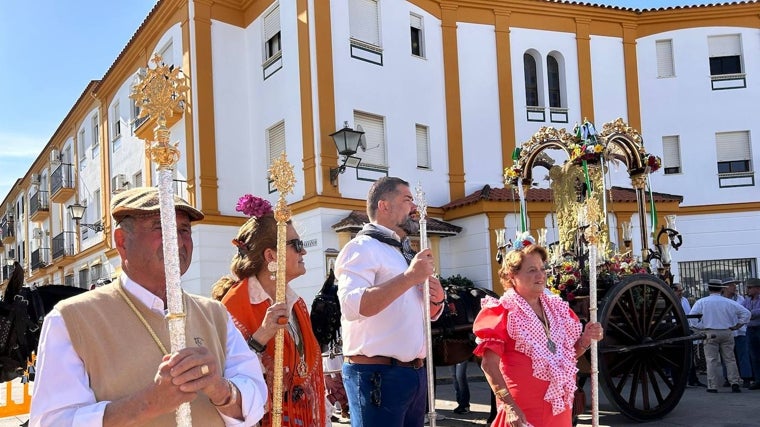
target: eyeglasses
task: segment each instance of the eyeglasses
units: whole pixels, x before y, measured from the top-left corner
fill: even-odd
[[[287,243],[285,244],[293,246],[294,250],[299,253],[303,251],[305,248],[303,240],[299,239],[292,239],[285,242]]]

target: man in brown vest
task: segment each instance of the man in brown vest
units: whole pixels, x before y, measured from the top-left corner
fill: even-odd
[[[212,299],[184,293],[183,298],[186,323],[186,348],[176,353],[168,353],[171,347],[165,314],[166,294],[161,223],[157,189],[144,187],[128,190],[113,197],[111,211],[115,226],[114,241],[122,262],[122,275],[113,283],[60,302],[46,318],[42,330],[30,419],[32,426],[138,425],[143,426],[175,426],[175,409],[182,403],[190,402],[193,424],[207,426],[254,426],[263,416],[267,393],[259,361],[249,349],[223,306]],[[202,220],[203,214],[179,198],[175,198],[180,274],[188,270],[192,257],[191,221]]]

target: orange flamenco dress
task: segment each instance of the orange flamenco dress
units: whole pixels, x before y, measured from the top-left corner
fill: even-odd
[[[298,297],[292,309],[298,324],[296,328],[287,328],[284,335],[283,380],[283,405],[282,426],[321,427],[325,425],[325,389],[320,346],[313,334],[308,309],[302,298]],[[222,300],[233,318],[234,322],[247,341],[261,325],[267,309],[272,304],[267,300],[252,305],[249,292],[249,279],[244,279],[232,287]],[[274,358],[274,338],[267,344],[265,352],[259,355],[264,368],[264,373],[270,395],[267,404],[267,412],[260,423],[262,427],[272,426],[271,420]],[[292,338],[293,331],[301,337],[300,343]],[[295,329],[301,330],[299,334]]]
[[[543,324],[527,302],[510,288],[500,299],[488,297],[481,302],[482,308],[473,325],[478,344],[473,353],[481,357],[488,349],[500,356],[500,370],[509,391],[518,406],[524,413],[529,424],[536,427],[572,426],[572,405],[576,384],[576,362],[574,346],[581,333],[581,324],[566,302],[555,296],[541,294],[540,299],[549,322],[550,338],[555,347],[555,352],[551,351]],[[492,427],[509,426],[502,402],[498,401],[498,411]]]

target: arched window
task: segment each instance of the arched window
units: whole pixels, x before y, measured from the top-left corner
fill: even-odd
[[[562,108],[562,100],[560,84],[560,73],[558,61],[552,56],[547,56],[547,70],[548,86],[549,104],[550,108]]]
[[[525,86],[526,106],[539,106],[538,88],[537,69],[536,62],[533,56],[527,53],[524,56],[524,64]]]

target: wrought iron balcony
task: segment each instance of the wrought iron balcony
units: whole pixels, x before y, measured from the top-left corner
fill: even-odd
[[[34,270],[48,266],[50,263],[50,258],[49,256],[50,252],[50,248],[41,248],[31,252],[31,269]]]
[[[14,221],[12,216],[6,215],[0,222],[0,233],[2,236],[2,243],[7,244],[14,243],[15,239]]]
[[[49,196],[47,191],[43,191],[41,190],[36,193],[30,197],[29,204],[30,208],[29,209],[30,217],[32,221],[39,221],[43,220],[47,218],[49,214]]]
[[[71,231],[65,231],[55,236],[52,240],[52,257],[54,260],[62,257],[74,255],[74,250],[75,232]]]
[[[71,164],[60,164],[53,172],[51,176],[51,200],[56,203],[62,203],[71,198],[75,192],[73,174],[73,168]]]

